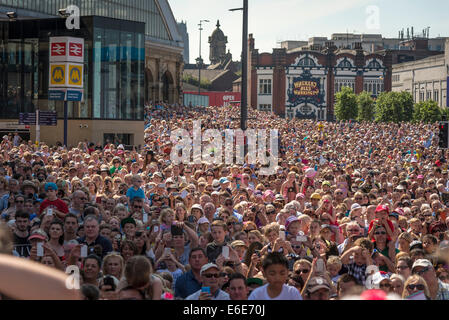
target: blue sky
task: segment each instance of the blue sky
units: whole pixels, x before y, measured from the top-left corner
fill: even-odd
[[[259,52],[272,52],[272,48],[280,47],[278,42],[286,40],[305,40],[313,36],[329,36],[333,33],[342,33],[349,32],[381,34],[385,37],[397,37],[400,29],[414,26],[415,33],[421,33],[422,29],[430,26],[430,37],[449,36],[449,0],[294,0],[249,0],[249,33],[253,33]],[[187,21],[187,26],[190,39],[190,62],[193,64],[199,53],[199,35],[198,24],[201,18],[212,21],[203,25],[202,38],[202,56],[207,64],[209,60],[209,52],[208,37],[216,27],[217,18],[220,20],[221,28],[228,37],[227,49],[230,49],[235,61],[240,58],[242,41],[241,37],[242,15],[241,11],[229,12],[228,9],[242,7],[243,0],[169,0],[171,6],[176,19]],[[367,9],[372,6],[376,6],[379,12],[378,29],[376,28],[376,15],[367,13]]]

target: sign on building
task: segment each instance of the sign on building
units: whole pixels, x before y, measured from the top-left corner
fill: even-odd
[[[50,55],[49,78],[49,100],[82,101],[84,81],[83,83],[84,71],[84,38],[62,37],[50,37]]]

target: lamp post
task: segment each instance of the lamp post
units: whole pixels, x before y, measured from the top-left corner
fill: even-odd
[[[199,43],[199,58],[197,59],[198,69],[198,95],[200,95],[201,90],[200,92],[201,74],[201,70],[203,62],[201,55],[201,31],[203,30],[202,25],[203,22],[211,22],[208,20],[200,20],[199,27],[200,34]]]
[[[228,9],[231,11],[236,11],[243,10],[242,47],[242,77],[241,108],[241,127],[242,131],[246,131],[247,127],[247,120],[248,116],[247,105],[247,85],[248,73],[247,75],[248,67],[248,7],[248,0],[243,0],[243,8]]]

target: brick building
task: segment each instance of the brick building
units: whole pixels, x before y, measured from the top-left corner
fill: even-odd
[[[372,96],[377,97],[382,91],[391,91],[391,72],[392,68],[391,51],[380,54],[364,52],[360,43],[354,43],[353,49],[338,49],[331,41],[327,42],[324,49],[310,48],[306,50],[297,50],[288,53],[285,48],[273,49],[273,53],[259,53],[255,46],[255,39],[249,34],[249,106],[264,111],[273,112],[278,115],[291,118],[313,119],[333,121],[334,117],[334,95],[344,86],[350,86],[356,94],[365,91],[371,92]]]

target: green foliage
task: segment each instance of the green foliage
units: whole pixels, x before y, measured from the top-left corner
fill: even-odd
[[[413,118],[414,121],[419,122],[431,123],[439,121],[442,119],[442,114],[444,111],[437,105],[439,104],[434,101],[425,101],[415,104]]]
[[[375,115],[375,120],[378,122],[394,122],[396,123],[410,121],[413,119],[413,98],[411,94],[407,92],[382,92],[378,97],[376,102]]]
[[[358,116],[358,121],[372,121],[374,120],[375,112],[375,103],[373,99],[371,97],[370,93],[364,91],[357,96]]]
[[[185,74],[183,77],[183,82],[186,83],[190,84],[194,86],[198,86],[198,78],[196,78],[192,76],[189,74]],[[210,89],[211,86],[211,82],[210,81],[206,79],[202,79],[201,82],[200,87],[207,90]]]
[[[341,91],[337,93],[336,92],[335,115],[338,121],[343,121],[352,119],[356,119],[358,114],[357,103],[357,95],[353,92],[352,88],[347,87],[343,87]]]

